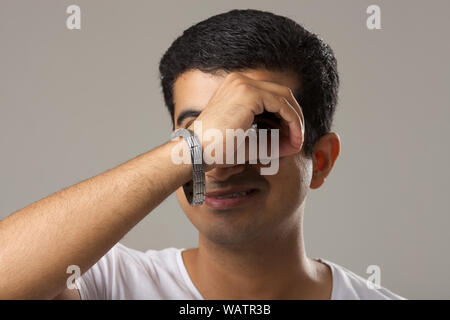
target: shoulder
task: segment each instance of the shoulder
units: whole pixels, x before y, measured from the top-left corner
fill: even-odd
[[[159,267],[166,268],[176,263],[178,254],[182,249],[172,247],[156,250],[148,250],[144,252],[127,247],[121,243],[117,243],[105,256],[107,260],[108,258],[116,263],[123,263],[127,267],[133,266],[137,268],[151,269],[155,270]]]
[[[127,247],[117,242],[101,259],[82,275],[79,281],[79,288],[81,299],[168,299],[170,294],[169,288],[174,288],[174,283],[180,276],[178,262],[178,256],[181,249],[171,247],[159,250],[149,250],[144,252]]]
[[[329,266],[332,272],[333,280],[332,296],[331,299],[336,300],[355,300],[353,299],[362,300],[405,300],[405,298],[392,292],[388,289],[381,286],[377,287],[369,286],[373,283],[342,266],[324,259],[316,259],[319,261]]]
[[[127,247],[120,243],[116,243],[97,263],[98,267],[103,268],[103,271],[110,271],[116,273],[122,270],[141,272],[150,275],[156,274],[163,271],[177,271],[174,267],[177,263],[177,255],[181,249],[171,247],[159,250],[153,250],[141,251]]]

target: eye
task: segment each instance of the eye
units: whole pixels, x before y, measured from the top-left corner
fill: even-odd
[[[187,128],[194,122],[195,118],[192,119],[187,121],[186,121],[184,125],[182,126],[185,128]]]

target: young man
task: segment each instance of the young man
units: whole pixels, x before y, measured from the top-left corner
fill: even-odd
[[[262,175],[259,170],[266,165],[250,162],[229,164],[211,163],[204,164],[206,197],[197,205],[191,205],[187,183],[192,180],[201,185],[191,163],[175,164],[172,151],[177,147],[187,148],[186,140],[178,137],[113,169],[56,193],[17,212],[0,222],[0,298],[101,299],[402,299],[385,288],[370,288],[365,279],[336,264],[323,259],[312,259],[307,256],[303,238],[303,216],[308,189],[320,188],[331,171],[340,151],[339,135],[330,131],[336,104],[339,81],[335,58],[329,46],[292,20],[266,12],[254,10],[233,10],[212,17],[186,30],[165,53],[160,64],[161,80],[165,101],[172,117],[175,129],[194,129],[194,120],[201,121],[203,133],[210,129],[225,135],[227,129],[249,129],[255,122],[259,128],[280,129],[278,172],[272,175]],[[183,210],[199,232],[198,248],[185,250],[172,248],[142,252],[127,248],[117,242],[134,226],[175,190]],[[71,265],[79,266],[83,275],[77,280],[78,290],[66,288],[67,268]],[[205,150],[209,144],[202,138],[195,147]]]

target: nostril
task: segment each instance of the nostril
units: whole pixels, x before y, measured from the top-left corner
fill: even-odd
[[[238,174],[244,171],[246,167],[246,165],[242,164],[238,164],[240,165],[236,165],[227,167],[221,167],[215,168],[207,172],[206,173],[206,177],[210,178],[212,180],[220,181],[224,181],[228,179],[230,177],[236,174]]]

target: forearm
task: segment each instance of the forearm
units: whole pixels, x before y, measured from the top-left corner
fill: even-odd
[[[96,262],[135,225],[176,189],[191,178],[191,166],[187,164],[176,165],[171,161],[170,154],[175,142],[172,141],[101,174],[58,192],[17,212],[0,222],[0,298],[52,298],[64,289],[67,277],[66,269],[70,265],[78,265],[83,273]]]

